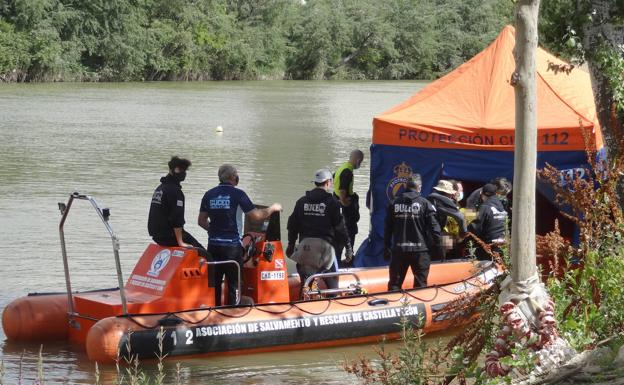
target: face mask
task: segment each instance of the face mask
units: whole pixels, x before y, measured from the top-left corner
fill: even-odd
[[[180,182],[184,181],[186,177],[186,171],[181,171],[183,172],[175,173],[174,172],[174,177]]]
[[[458,202],[462,200],[464,196],[463,191],[459,191],[461,192],[458,192],[457,196],[457,200]]]
[[[235,185],[238,185],[239,183],[239,179],[240,179],[238,175],[236,175],[235,180]]]

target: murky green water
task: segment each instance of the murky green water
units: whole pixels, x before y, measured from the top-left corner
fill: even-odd
[[[187,202],[185,228],[202,242],[206,241],[205,233],[195,224],[200,200],[205,191],[217,184],[217,168],[226,161],[239,167],[240,185],[256,204],[283,203],[282,230],[295,202],[311,185],[310,181],[315,170],[322,167],[334,169],[346,160],[351,149],[360,147],[367,155],[361,169],[355,172],[355,190],[364,198],[368,187],[372,117],[405,99],[424,85],[416,82],[277,82],[217,82],[193,83],[0,85],[0,233],[2,248],[0,263],[0,309],[15,298],[29,292],[60,291],[65,288],[58,232],[59,213],[56,202],[65,201],[74,189],[92,195],[112,212],[111,223],[121,239],[122,267],[126,278],[149,240],[146,224],[151,194],[166,171],[168,158],[176,154],[190,158],[193,164],[183,185]],[[181,379],[188,384],[342,384],[356,382],[339,368],[345,356],[353,358],[372,351],[370,346],[340,348],[182,361]],[[76,290],[117,286],[110,241],[104,228],[90,206],[79,201],[65,226],[73,285]],[[86,384],[94,382],[93,366],[77,348],[63,344],[44,345],[44,367],[48,383]],[[35,374],[37,346],[7,343],[0,330],[0,357],[4,362],[6,383],[18,383],[20,355],[27,350],[22,365],[24,383],[32,383]],[[362,203],[360,230],[356,243],[361,243],[368,231],[368,211]],[[106,367],[101,369],[105,383],[112,383],[114,368]],[[175,362],[167,365],[173,377]],[[223,126],[224,133],[215,133],[216,126]]]

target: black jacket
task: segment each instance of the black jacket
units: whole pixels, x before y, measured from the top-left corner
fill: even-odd
[[[409,190],[403,193],[392,202],[388,207],[385,221],[384,236],[384,247],[405,252],[439,252],[441,233],[440,226],[436,218],[436,209],[427,199],[423,197],[417,192]]]
[[[182,228],[185,223],[184,214],[185,197],[182,191],[179,181],[173,176],[168,174],[160,179],[161,184],[155,190],[152,199],[148,219],[148,231],[150,236],[155,239],[176,239],[172,228]]]
[[[468,230],[477,236],[486,243],[491,243],[494,241],[503,240],[505,235],[505,228],[507,216],[507,212],[498,197],[495,195],[488,198],[480,207],[475,220],[468,225]]]
[[[311,237],[320,238],[325,240],[336,247],[337,242],[345,242],[348,237],[343,217],[340,211],[340,207],[338,202],[331,194],[320,188],[316,188],[309,191],[297,201],[294,209],[288,220],[287,228],[288,230],[288,240],[289,244],[294,244],[298,238],[300,240]]]
[[[459,226],[461,235],[466,232],[466,227],[464,215],[459,209],[455,201],[450,198],[438,193],[433,192],[426,198],[432,203],[436,209],[437,214],[436,217],[440,226],[442,229],[446,226],[449,216],[455,219]]]

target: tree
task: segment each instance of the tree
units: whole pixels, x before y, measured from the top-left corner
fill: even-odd
[[[617,158],[621,151],[617,138],[622,137],[624,98],[624,52],[622,48],[624,43],[624,0],[554,0],[545,3],[542,10],[543,16],[540,25],[540,36],[545,45],[556,53],[578,65],[587,61],[591,75],[598,116],[605,140],[608,158]]]
[[[501,357],[510,355],[515,350],[528,356],[539,357],[539,361],[533,358],[539,367],[533,369],[537,374],[557,367],[571,358],[576,353],[563,338],[559,336],[553,316],[554,304],[537,274],[535,232],[535,193],[537,146],[537,94],[536,61],[538,37],[537,25],[540,0],[518,0],[516,8],[516,41],[514,51],[516,67],[510,82],[515,88],[515,127],[516,135],[514,155],[514,182],[516,186],[513,199],[514,215],[511,238],[511,276],[506,278],[501,284],[501,292],[498,298],[501,318],[506,325],[500,330],[494,349],[486,357],[486,372],[493,377],[510,374],[510,367],[501,364]],[[512,377],[519,373],[511,372]]]
[[[514,219],[512,226],[511,240],[512,274],[514,283],[525,281],[536,275],[535,234],[535,175],[537,155],[537,103],[536,56],[538,36],[537,25],[539,6],[540,0],[523,0],[518,2],[516,21],[516,43],[514,55],[516,62],[516,71],[513,75],[511,83],[515,86],[516,134],[514,164],[514,184],[516,188],[513,195]]]
[[[588,54],[590,71],[599,120],[605,137],[608,155],[615,157],[619,156],[624,149],[620,148],[620,139],[624,134],[622,130],[624,119],[624,59],[624,0],[592,0],[590,4],[591,14],[591,21],[585,25],[583,46]]]

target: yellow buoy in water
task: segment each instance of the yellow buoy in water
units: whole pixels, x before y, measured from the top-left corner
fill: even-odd
[[[217,126],[215,129],[215,131],[219,133],[223,132],[223,127],[221,126]]]

